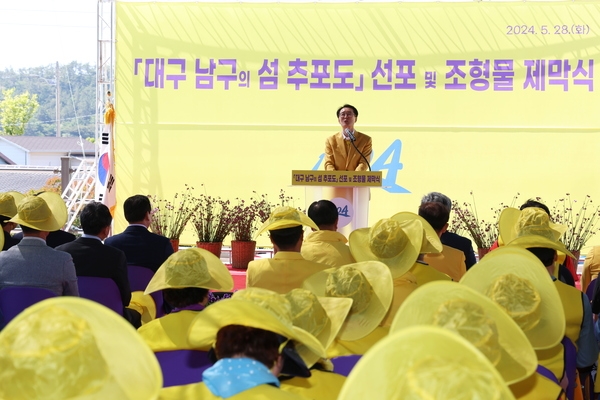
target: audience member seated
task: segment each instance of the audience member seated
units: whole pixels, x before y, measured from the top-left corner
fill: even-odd
[[[348,240],[343,234],[337,232],[339,215],[335,204],[328,200],[321,200],[312,203],[308,210],[308,216],[317,225],[319,229],[312,232],[306,237],[302,245],[301,252],[302,256],[308,260],[328,265],[330,267],[337,267],[355,262],[353,257],[347,244]]]
[[[0,251],[7,250],[11,247],[17,244],[21,240],[11,236],[11,232],[17,225],[16,223],[8,221],[17,214],[17,205],[25,196],[17,192],[6,192],[4,193],[0,193],[0,225],[2,229],[4,238],[3,241],[3,245]]]
[[[429,326],[416,326],[391,334],[380,342],[362,358],[348,378],[340,393],[339,400],[394,399],[485,399],[510,400],[514,397],[498,372],[486,357],[465,339],[445,329]]]
[[[389,268],[383,263],[376,261],[366,261],[335,268],[331,268],[313,275],[305,281],[303,287],[318,296],[327,297],[351,298],[353,301],[351,309],[335,341],[326,349],[328,358],[354,354],[362,355],[366,353],[375,343],[388,334],[389,328],[379,326],[389,310],[394,292],[392,275]]]
[[[447,230],[441,235],[440,239],[443,244],[459,250],[463,252],[465,256],[466,269],[468,269],[476,263],[475,253],[472,244],[472,240]],[[450,198],[443,194],[438,192],[430,192],[422,198],[421,203],[436,202],[443,204],[447,208],[449,213],[452,211],[452,202]]]
[[[68,253],[56,250],[47,246],[45,240],[49,232],[59,229],[66,221],[66,206],[59,194],[51,192],[46,192],[36,196],[27,196],[19,204],[17,208],[17,215],[8,221],[21,225],[24,236],[20,243],[6,251],[0,252],[0,288],[10,286],[29,286],[46,288],[52,291],[58,296],[67,295],[78,296],[77,278],[72,258]]]
[[[303,226],[308,226],[318,231],[318,228],[314,222],[304,214],[291,207],[284,206],[274,209],[269,218],[259,229],[256,236],[268,230],[274,249],[274,257],[252,261],[248,265],[246,280],[246,287],[260,287],[284,294],[295,288],[302,288],[302,283],[308,276],[328,268],[327,265],[307,260],[301,255],[301,251],[303,236]]]
[[[449,276],[457,283],[466,271],[465,257],[463,252],[459,250],[443,244],[441,253],[431,253],[425,254],[422,260],[437,270]],[[440,237],[446,232],[448,227],[449,213],[448,209],[442,204],[437,202],[431,202],[427,203],[422,203],[419,209],[419,215],[426,220]]]
[[[308,290],[302,289],[294,289],[283,296],[290,302],[294,325],[308,332],[317,338],[326,350],[333,343],[347,316],[352,305],[352,300],[348,298],[318,297]],[[292,392],[307,398],[326,400],[336,400],[346,377],[332,372],[332,365],[330,361],[321,358],[304,345],[298,345],[296,349],[302,359],[311,372],[311,376],[306,378],[302,377],[291,377],[280,375],[281,388],[286,391]]]
[[[357,229],[350,234],[349,240],[350,248],[354,258],[359,262],[366,261],[379,261],[388,266],[393,279],[393,299],[387,314],[381,323],[381,327],[390,327],[396,312],[402,303],[418,286],[416,277],[409,271],[418,260],[424,232],[421,220],[408,220],[401,222],[389,219],[382,219],[369,228]]]
[[[173,248],[169,239],[153,233],[148,230],[152,219],[152,210],[150,201],[148,197],[143,195],[134,195],[125,200],[123,207],[125,217],[129,225],[122,233],[109,237],[105,240],[105,244],[117,248],[125,253],[128,265],[133,265],[145,267],[151,269],[154,273],[160,267],[173,252]]]
[[[27,309],[10,322],[0,333],[0,399],[82,399],[156,399],[162,384],[161,370],[153,353],[125,320],[110,310],[92,301],[73,297],[57,297],[40,302]]]
[[[55,248],[60,245],[74,241],[77,237],[73,234],[65,231],[61,229],[57,229],[57,230],[49,232],[46,238],[46,245],[50,247]],[[66,206],[56,211],[58,213],[54,216],[60,221],[64,220],[65,221],[61,226],[62,229],[68,218],[68,214]],[[13,236],[15,240],[20,241],[23,237],[23,233],[19,232]],[[37,196],[45,192],[41,191],[33,194],[33,196]]]
[[[593,317],[590,302],[586,294],[575,288],[562,282],[555,277],[555,268],[558,256],[557,251],[572,257],[572,255],[558,239],[563,229],[556,230],[551,226],[548,214],[542,208],[530,207],[521,211],[515,227],[516,238],[505,245],[508,246],[516,246],[527,249],[537,257],[546,268],[553,280],[560,297],[566,321],[566,335],[577,348],[577,368],[580,369],[580,374],[588,374],[596,362],[599,354],[598,344],[595,338]],[[508,226],[501,226],[501,229],[508,229]]]
[[[421,286],[429,282],[440,280],[451,280],[451,278],[446,274],[437,270],[425,262],[424,258],[426,254],[439,254],[443,250],[443,246],[436,231],[433,228],[425,219],[414,213],[410,212],[400,212],[391,217],[391,219],[401,222],[405,221],[418,220],[422,223],[423,235],[422,242],[417,261],[409,271],[416,277],[418,285]]]
[[[464,285],[459,285],[449,282],[433,282],[415,291],[404,303],[396,315],[389,334],[417,325],[431,325],[441,327],[458,334],[479,349],[496,368],[517,399],[559,399],[563,391],[558,384],[536,373],[537,359],[534,349],[521,329],[499,305],[483,295]]]
[[[141,325],[141,316],[138,311],[128,308],[132,296],[128,277],[126,260],[123,252],[113,247],[104,245],[102,241],[107,238],[111,230],[112,218],[110,211],[107,206],[99,202],[89,202],[81,211],[79,216],[83,233],[81,237],[72,242],[60,245],[55,249],[69,253],[72,257],[77,276],[99,277],[112,279],[118,287],[124,309],[124,316],[136,328]]]
[[[213,366],[203,372],[203,382],[194,384],[164,388],[161,392],[161,399],[216,399],[225,398],[233,400],[255,398],[279,400],[288,399],[303,399],[303,397],[279,389],[280,384],[277,378],[284,365],[282,352],[293,353],[296,360],[306,368],[294,349],[294,344],[304,344],[320,357],[325,357],[324,349],[318,340],[303,330],[293,326],[290,319],[284,318],[250,301],[231,298],[219,301],[198,314],[193,322],[188,335],[189,342],[195,348],[206,351],[213,349],[218,360]]]
[[[209,290],[222,291],[231,291],[233,287],[233,280],[227,268],[218,257],[206,250],[195,248],[191,248],[173,253],[158,270],[146,288],[145,294],[150,294],[162,289],[163,297],[173,308],[170,314],[151,321],[139,328],[139,333],[154,352],[174,350],[192,349],[187,340],[187,334],[194,317],[207,306]]]
[[[506,208],[501,212],[498,223],[499,227],[499,239],[492,245],[491,250],[504,245],[516,238],[517,232],[515,227],[522,211],[528,208],[538,208],[544,211],[550,219],[551,215],[548,206],[536,200],[529,199],[517,209],[512,207]],[[558,269],[555,270],[555,276],[561,281],[571,286],[575,287],[576,271],[576,266],[573,256],[567,257],[565,253],[559,251],[558,256]],[[554,239],[558,241],[562,235],[566,230],[566,226],[554,223],[549,220],[549,224],[553,231]]]
[[[551,371],[558,381],[562,380],[565,372],[564,351],[561,341],[565,334],[566,322],[559,293],[539,259],[530,252],[516,246],[502,246],[488,254],[464,275],[460,283],[472,288],[488,297],[501,306],[521,328],[529,340],[537,355],[539,364]]]

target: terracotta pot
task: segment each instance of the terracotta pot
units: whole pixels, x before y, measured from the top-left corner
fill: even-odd
[[[490,252],[490,248],[478,248],[478,252],[479,260],[481,260],[486,254]]]
[[[179,239],[170,239],[171,244],[175,253],[176,252],[179,250]]]
[[[231,241],[232,268],[243,269],[247,269],[249,262],[254,260],[255,255],[256,241]]]
[[[196,242],[196,246],[199,248],[205,249],[205,250],[209,251],[219,258],[221,257],[222,242]]]

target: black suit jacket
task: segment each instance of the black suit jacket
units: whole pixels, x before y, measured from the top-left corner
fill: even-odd
[[[468,269],[476,263],[475,255],[471,240],[455,233],[446,231],[441,236],[441,240],[442,244],[446,245],[451,247],[462,251],[465,255],[465,260],[466,268]]]
[[[123,304],[125,307],[129,305],[131,298],[131,291],[128,276],[127,265],[125,255],[122,251],[112,247],[104,245],[101,241],[93,238],[82,238],[59,246],[55,249],[71,254],[75,267],[77,276],[103,277],[113,279],[119,288]]]
[[[155,272],[170,255],[173,254],[173,248],[169,239],[151,232],[143,226],[129,226],[121,233],[105,239],[105,244],[119,249],[125,253],[128,265],[135,265],[148,268]]]

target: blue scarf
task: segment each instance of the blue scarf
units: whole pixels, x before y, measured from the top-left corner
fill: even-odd
[[[203,381],[207,387],[214,395],[225,398],[228,398],[244,391],[263,384],[270,384],[279,387],[279,381],[270,371],[265,365],[258,361],[248,358],[226,358],[218,361],[211,367],[205,370],[202,375]]]

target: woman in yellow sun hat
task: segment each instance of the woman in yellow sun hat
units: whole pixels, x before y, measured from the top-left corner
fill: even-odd
[[[168,315],[149,321],[137,330],[154,352],[188,349],[192,349],[187,340],[187,334],[190,326],[197,313],[203,310],[208,303],[209,290],[224,291],[229,291],[233,289],[233,280],[227,268],[218,257],[203,249],[191,248],[173,253],[159,268],[148,285],[144,294],[148,295],[162,289],[164,298],[174,308]]]
[[[214,303],[196,316],[189,330],[188,339],[193,348],[205,351],[213,349],[218,360],[213,366],[203,372],[203,382],[181,386],[175,386],[162,389],[161,399],[184,399],[188,398],[215,399],[225,398],[234,400],[251,398],[270,399],[302,399],[298,395],[281,390],[277,377],[283,366],[283,359],[281,352],[286,348],[293,348],[293,344],[303,344],[320,357],[325,357],[325,352],[320,342],[307,332],[292,325],[291,321],[251,301],[231,298]]]

